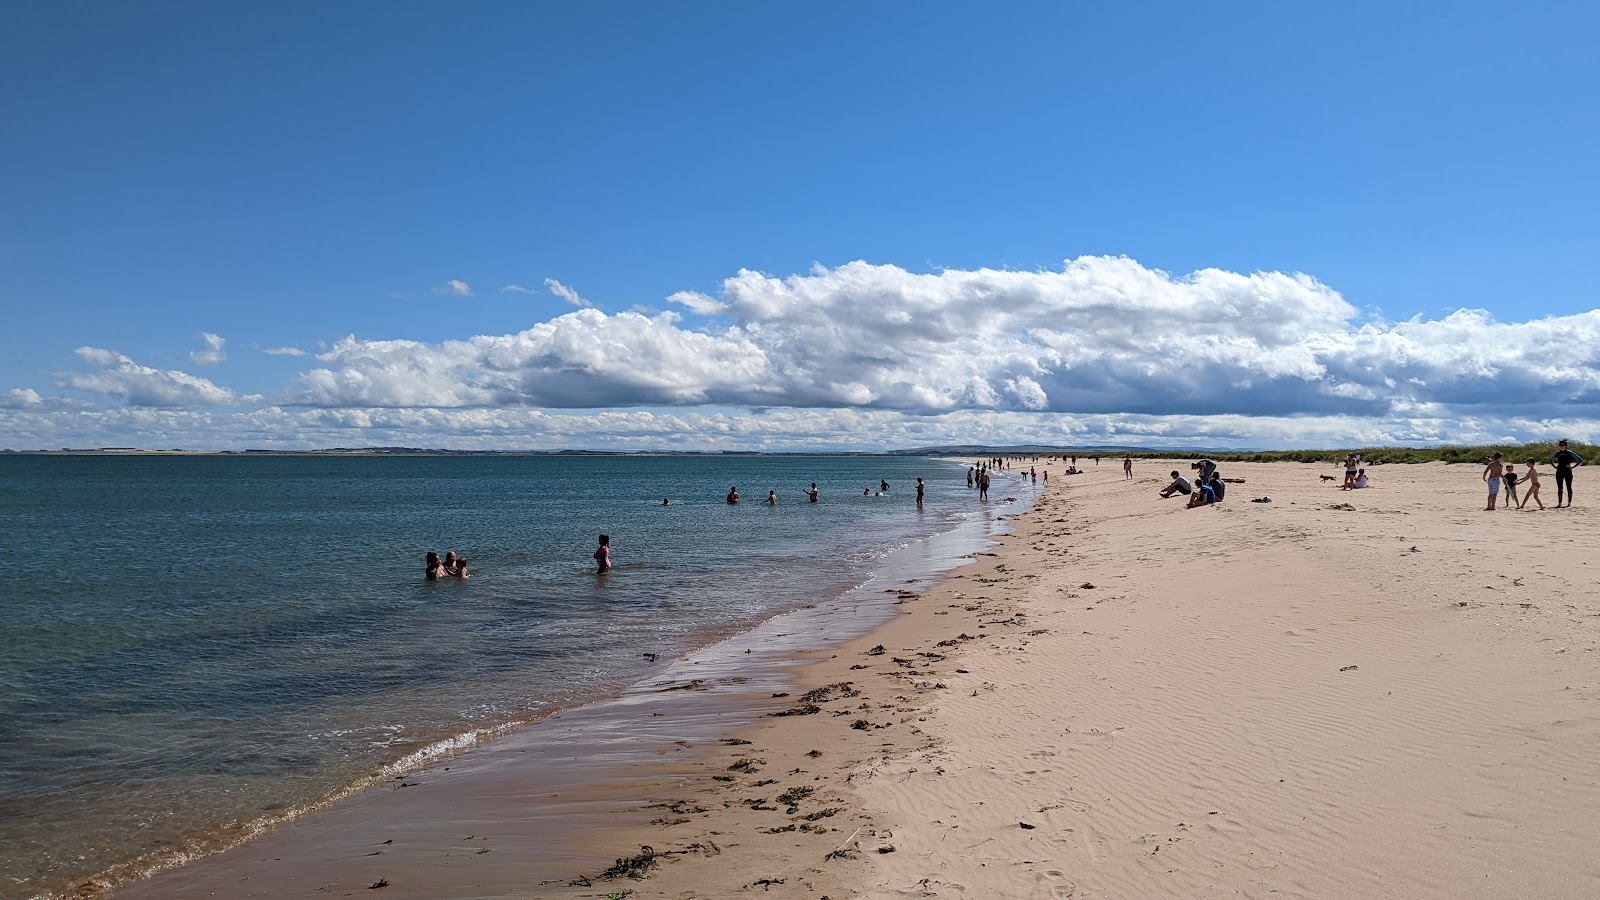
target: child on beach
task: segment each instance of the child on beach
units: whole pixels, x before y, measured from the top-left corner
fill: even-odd
[[[1488,486],[1488,494],[1486,511],[1492,511],[1496,509],[1502,478],[1504,471],[1503,454],[1495,453],[1492,458],[1486,465],[1482,477]]]
[[[1545,509],[1539,496],[1540,482],[1535,460],[1530,458],[1526,462],[1527,467],[1522,479],[1524,486],[1524,495],[1518,507],[1519,509],[1523,508],[1530,499],[1537,503],[1540,510]]]
[[[609,534],[602,533],[598,537],[598,548],[593,555],[597,565],[597,574],[606,574],[612,569],[609,546],[610,540]]]
[[[1505,507],[1509,508],[1518,502],[1516,488],[1518,476],[1514,468],[1514,464],[1507,464],[1503,478],[1506,496],[1506,502]]]

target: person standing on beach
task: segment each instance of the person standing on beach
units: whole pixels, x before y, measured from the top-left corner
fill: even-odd
[[[1564,493],[1566,506],[1570,509],[1573,498],[1573,468],[1583,464],[1584,460],[1568,448],[1568,441],[1562,438],[1558,445],[1559,449],[1549,458],[1554,467],[1558,501],[1555,508],[1561,508]]]
[[[597,565],[597,574],[607,574],[612,568],[609,548],[610,540],[609,534],[602,533],[598,537],[598,548],[593,555]]]
[[[1496,507],[1501,484],[1504,467],[1502,453],[1495,453],[1492,458],[1486,465],[1482,477],[1488,486],[1488,494],[1486,511],[1494,511]]]
[[[1123,464],[1124,480],[1133,480],[1133,462],[1130,456],[1124,458]]]
[[[1349,490],[1353,489],[1354,482],[1357,476],[1357,471],[1359,467],[1359,456],[1353,453],[1348,455],[1345,464],[1345,480],[1341,488],[1343,490]]]
[[[1518,507],[1519,509],[1524,508],[1529,499],[1535,501],[1540,509],[1544,509],[1539,493],[1540,483],[1535,460],[1531,458],[1526,461],[1527,467],[1522,480],[1524,487],[1524,495]]]
[[[919,511],[923,508],[925,489],[924,479],[919,476],[916,480],[916,506]]]
[[[979,475],[978,483],[980,500],[987,500],[990,483],[990,476],[986,470]]]
[[[969,467],[966,479],[968,489],[974,487],[976,471],[975,467]]]
[[[812,503],[817,503],[819,499],[819,491],[817,483],[812,482],[808,491],[806,491],[808,497],[808,501]]]
[[[1518,477],[1514,467],[1514,463],[1508,463],[1505,467],[1503,478],[1506,496],[1505,508],[1509,508],[1518,503],[1516,487]]]

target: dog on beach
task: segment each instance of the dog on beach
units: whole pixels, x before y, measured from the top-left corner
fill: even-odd
[[[1319,475],[1320,479],[1324,481],[1335,481],[1338,479],[1334,476],[1330,475]]]

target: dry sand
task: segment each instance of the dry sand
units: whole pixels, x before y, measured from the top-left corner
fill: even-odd
[[[1600,898],[1600,752],[1600,562],[1589,559],[1600,521],[1591,509],[1485,512],[1478,468],[1437,464],[1373,468],[1374,489],[1342,493],[1317,477],[1338,469],[1294,464],[1231,464],[1223,474],[1248,478],[1219,506],[1190,510],[1155,495],[1173,464],[1138,461],[1133,482],[1111,460],[1079,477],[1052,470],[1051,489],[991,554],[901,605],[904,615],[798,673],[804,685],[763,708],[811,714],[765,717],[758,726],[699,741],[650,784],[651,799],[571,858],[589,884],[538,883],[477,851],[432,859],[447,879],[388,875],[389,886],[370,891],[369,875],[427,859],[358,861],[368,836],[353,834],[342,877],[253,885],[271,895],[702,898],[1358,897],[1363,898]],[[663,854],[643,879],[598,879],[595,859],[635,852],[642,843]],[[482,821],[491,848],[500,822]]]

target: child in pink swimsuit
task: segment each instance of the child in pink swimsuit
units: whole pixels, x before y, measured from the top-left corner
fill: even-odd
[[[593,556],[597,564],[597,574],[605,574],[612,569],[609,547],[610,539],[608,534],[600,534],[598,538],[599,545]]]

